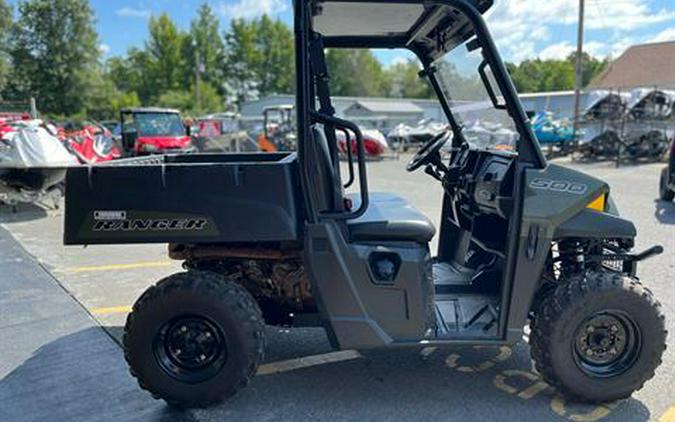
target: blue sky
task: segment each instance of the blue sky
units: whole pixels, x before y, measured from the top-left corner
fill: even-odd
[[[496,0],[496,5],[489,14],[488,22],[505,60],[519,62],[530,57],[553,58],[563,57],[573,51],[576,39],[577,0]],[[675,40],[675,0],[587,0],[587,30],[585,39],[587,51],[595,55],[616,57],[630,45],[638,43]],[[204,0],[90,0],[96,14],[101,47],[105,56],[122,55],[132,46],[142,46],[147,34],[147,21],[150,16],[166,12],[176,21],[181,28],[187,29],[196,12],[197,8]],[[252,17],[265,13],[280,18],[291,25],[292,17],[290,0],[222,0],[208,2],[219,15],[224,29],[233,17]],[[377,51],[377,55],[385,65],[407,57],[403,51]],[[16,5],[17,0],[9,1]]]

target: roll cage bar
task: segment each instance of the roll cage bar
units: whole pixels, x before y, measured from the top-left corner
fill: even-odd
[[[329,143],[334,146],[335,130],[352,129],[352,125],[333,116],[334,112],[331,104],[323,48],[404,48],[413,52],[420,60],[423,66],[422,74],[428,78],[439,100],[455,135],[453,142],[456,147],[463,142],[462,127],[454,117],[450,105],[435,76],[434,61],[447,52],[467,42],[467,47],[482,50],[483,62],[478,70],[485,83],[485,68],[489,66],[504,100],[503,104],[496,105],[496,95],[486,83],[486,89],[496,107],[505,109],[514,122],[515,128],[519,134],[518,161],[533,168],[545,168],[546,160],[537,142],[508,73],[482,16],[493,4],[492,0],[295,0],[294,5],[297,93],[298,153],[302,169],[302,179],[306,187],[308,175],[305,160],[305,144],[308,140],[310,122],[324,123]],[[313,31],[313,17],[322,16],[324,5],[345,6],[358,4],[379,5],[383,7],[401,5],[421,5],[425,9],[410,27],[398,33],[368,34],[323,34]],[[357,155],[362,202],[360,209],[349,214],[348,219],[361,215],[367,206],[367,188],[361,132],[355,131],[357,143]],[[317,217],[310,211],[309,219],[315,221]],[[320,109],[315,108],[317,96],[320,103]]]

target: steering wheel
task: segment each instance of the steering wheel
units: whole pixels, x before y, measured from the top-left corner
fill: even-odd
[[[415,155],[406,166],[406,170],[409,172],[413,172],[425,165],[436,161],[440,161],[440,156],[439,152],[442,147],[448,140],[449,131],[445,130],[428,141]]]

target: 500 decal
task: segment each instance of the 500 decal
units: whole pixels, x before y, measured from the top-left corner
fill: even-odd
[[[558,192],[565,192],[567,193],[581,195],[586,193],[588,189],[588,186],[584,184],[565,181],[559,181],[539,178],[534,180],[530,183],[529,187],[536,189],[548,190]]]

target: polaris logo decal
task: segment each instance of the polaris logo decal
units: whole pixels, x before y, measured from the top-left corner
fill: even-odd
[[[98,210],[94,212],[94,220],[99,221],[114,220],[118,221],[122,220],[126,220],[126,211],[108,211]]]
[[[205,229],[208,223],[207,219],[143,219],[121,220],[99,220],[94,223],[93,230],[97,232],[115,232],[119,231],[128,232],[151,231],[200,231]]]
[[[576,183],[565,181],[558,181],[538,178],[533,180],[528,187],[535,189],[549,190],[556,192],[564,192],[572,194],[581,195],[585,194],[588,190],[588,186],[584,184]]]

